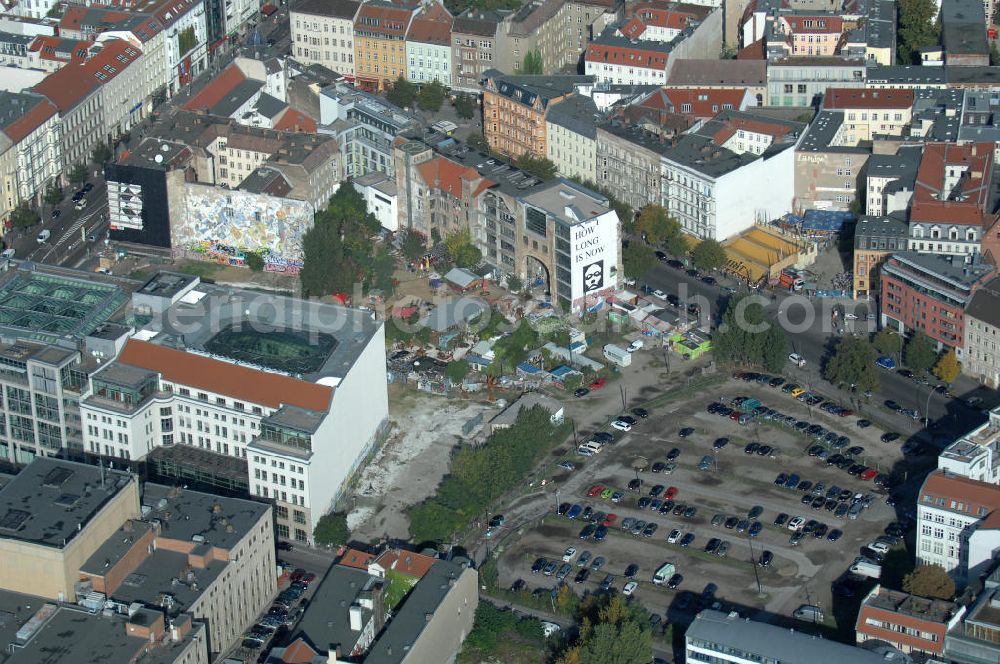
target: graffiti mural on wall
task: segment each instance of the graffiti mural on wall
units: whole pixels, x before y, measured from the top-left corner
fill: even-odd
[[[259,253],[264,260],[266,272],[297,273],[301,270],[303,257],[302,240],[305,233],[312,227],[314,215],[312,206],[307,202],[239,191],[217,189],[195,184],[186,184],[185,189],[184,213],[180,219],[173,220],[171,231],[174,246],[203,257],[204,260],[231,266],[246,266],[246,253]]]

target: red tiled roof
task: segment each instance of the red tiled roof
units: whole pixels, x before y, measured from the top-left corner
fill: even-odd
[[[729,105],[731,110],[739,110],[746,92],[742,89],[727,89],[705,88],[680,89],[664,88],[651,95],[637,106],[648,108],[689,115],[699,118],[713,118],[724,109],[724,105]],[[690,110],[686,111],[682,110],[685,104],[690,104]]]
[[[40,98],[38,102],[18,118],[5,127],[3,131],[14,144],[18,143],[29,135],[58,112],[56,108],[48,99]]]
[[[959,145],[947,143],[927,143],[924,149],[917,175],[910,218],[910,222],[933,223],[949,223],[965,225],[982,225],[989,197],[993,163],[993,143],[983,143]],[[945,182],[945,166],[963,166],[968,174],[961,186],[962,200],[940,200]]]
[[[351,548],[348,548],[341,557],[337,564],[357,569],[367,570],[370,563],[374,561],[375,557],[371,554]]]
[[[464,166],[443,157],[439,157],[418,165],[417,168],[426,185],[449,193],[456,198],[462,198],[462,180],[473,180],[479,178],[478,172],[474,168]]]
[[[71,41],[57,36],[45,35],[35,36],[28,50],[34,52],[39,52],[40,58],[47,60],[53,60],[61,62],[68,62],[72,61],[81,62],[86,59],[88,46],[92,43],[84,40]],[[69,58],[65,57],[63,52],[69,44],[73,44],[69,49]]]
[[[437,561],[435,558],[414,552],[398,550],[385,550],[374,562],[387,571],[392,570],[405,576],[418,579],[423,577]]]
[[[911,109],[914,99],[914,91],[909,89],[889,89],[869,90],[861,88],[828,88],[823,103],[824,108],[833,110],[874,108]]]
[[[894,644],[900,644],[926,652],[942,652],[943,648],[946,625],[928,620],[923,620],[900,613],[863,604],[857,618],[856,631],[867,636]],[[938,638],[936,642],[910,635],[904,632],[874,626],[868,623],[868,618],[910,628],[918,632],[928,632],[936,634]]]
[[[435,2],[424,7],[419,14],[414,17],[408,31],[407,37],[408,41],[450,46],[453,17],[442,4]]]
[[[314,650],[301,636],[287,647],[280,661],[284,664],[311,664],[319,654],[316,650]]]
[[[979,512],[986,510],[982,516],[987,516],[1000,510],[1000,486],[967,478],[938,470],[927,476],[919,493],[918,504],[945,510],[959,512],[972,516],[981,516]],[[944,505],[939,504],[938,498],[944,499]],[[963,509],[957,509],[960,502]],[[951,507],[954,501],[955,507]]]
[[[622,35],[630,39],[637,39],[646,31],[646,24],[637,18],[633,16],[618,30]]]
[[[794,130],[789,127],[779,123],[771,123],[761,120],[757,120],[737,117],[735,118],[729,118],[725,123],[723,128],[719,130],[713,138],[713,142],[721,146],[740,130],[768,135],[775,139],[782,137]]]
[[[835,16],[822,15],[820,16],[797,16],[786,18],[786,20],[792,33],[797,34],[829,34],[834,33],[839,34],[843,32],[843,21],[841,17]],[[811,25],[807,27],[805,21],[812,21]],[[818,24],[822,22],[822,27]]]
[[[590,44],[586,54],[586,61],[591,62],[621,65],[660,70],[665,70],[668,58],[666,53],[643,49],[640,42],[628,47],[603,44]]]
[[[141,52],[127,41],[115,39],[104,42],[100,51],[85,61],[78,63],[71,62],[48,76],[33,88],[34,91],[47,97],[64,113],[74,108],[98,87],[116,77],[123,69],[140,56]]]
[[[364,34],[372,34],[379,37],[398,38],[405,38],[406,33],[415,8],[405,7],[391,7],[375,2],[365,2],[360,8],[355,21],[355,30]]]
[[[333,388],[282,375],[264,372],[231,363],[133,339],[128,341],[118,360],[122,363],[158,372],[168,381],[225,395],[229,397],[272,408],[279,408],[283,403],[314,411],[323,412],[328,411],[332,397]]]
[[[214,107],[242,82],[247,79],[243,73],[236,64],[232,63],[213,79],[183,106],[186,110],[193,111],[203,109],[207,110]]]
[[[292,108],[288,108],[281,116],[274,127],[275,130],[308,133],[317,133],[317,122],[303,113]]]

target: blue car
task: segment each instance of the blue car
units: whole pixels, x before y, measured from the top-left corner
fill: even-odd
[[[784,484],[785,488],[794,489],[797,487],[801,479],[799,475],[793,473],[789,476]]]
[[[876,365],[881,368],[889,371],[894,370],[897,366],[895,362],[892,358],[885,356],[877,358]]]
[[[754,521],[750,527],[748,533],[750,537],[757,537],[762,530],[762,524],[758,521]]]
[[[574,504],[567,513],[567,517],[570,519],[575,519],[579,517],[583,510],[582,506],[578,504]]]
[[[596,528],[594,535],[594,540],[598,542],[604,541],[607,535],[608,530],[607,526],[601,525]]]

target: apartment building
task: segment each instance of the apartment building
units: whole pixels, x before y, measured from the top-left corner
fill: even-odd
[[[959,359],[964,361],[964,310],[975,291],[993,277],[994,267],[979,261],[967,264],[952,256],[908,252],[893,255],[883,263],[880,271],[881,293],[881,321],[883,327],[888,326],[905,336],[915,329],[925,334],[941,349],[954,349]]]
[[[182,105],[184,109],[232,119],[242,125],[293,132],[316,133],[317,127],[315,120],[290,106],[285,100],[287,88],[284,66],[275,60],[263,61],[237,57],[235,62],[231,63],[198,92]]]
[[[404,190],[407,194],[408,227],[418,232],[425,238],[442,237],[470,229],[470,207],[474,206],[475,196],[481,185],[488,184],[475,169],[461,164],[442,156],[431,156],[429,149],[415,154],[404,146],[401,157],[406,166],[397,170],[397,178],[404,178]],[[405,183],[405,173],[410,173],[411,182]]]
[[[728,111],[719,114],[714,120],[683,136],[663,153],[661,163],[665,184],[663,196],[670,212],[681,224],[685,231],[697,237],[724,240],[768,218],[776,218],[790,210],[794,191],[795,148],[806,126],[800,123],[776,120],[747,113]],[[754,182],[769,182],[767,189],[755,186]]]
[[[416,12],[416,8],[391,3],[386,0],[372,0],[361,5],[355,18],[354,32],[356,84],[364,90],[382,92],[400,76],[407,77],[406,66],[407,57],[406,38],[410,24]]]
[[[411,22],[406,38],[407,68],[407,76],[410,81],[419,84],[437,80],[447,87],[451,86],[452,55],[451,50],[451,36],[453,17],[441,2],[432,2],[421,7]]]
[[[595,77],[597,81],[615,84],[642,85],[665,85],[668,67],[668,59],[672,57],[673,46],[670,42],[644,41],[640,42],[615,34],[608,30],[590,43],[585,54],[585,73]]]
[[[832,56],[838,53],[842,36],[845,31],[845,22],[841,16],[833,12],[816,12],[802,11],[779,15],[773,23],[767,42],[768,51],[780,50],[794,57],[801,56]]]
[[[58,128],[58,109],[46,97],[32,93],[17,93],[0,91],[0,177],[0,221],[5,221],[13,210],[23,201],[37,203],[47,187],[58,182],[62,166]]]
[[[946,634],[945,641],[945,654],[947,659],[958,664],[977,664],[1000,656],[1000,617],[998,613],[1000,606],[1000,575],[995,569],[985,580],[984,587],[973,604],[969,606],[960,624]]]
[[[278,536],[308,543],[316,523],[339,499],[364,458],[376,446],[387,416],[383,327],[361,311],[236,291],[207,284],[179,275],[159,273],[133,295],[135,312],[155,315],[151,324],[127,343],[117,359],[92,375],[81,408],[86,449],[92,454],[119,460],[142,459],[156,447],[179,445],[200,449],[245,463],[251,495],[274,500]],[[319,339],[306,363],[288,364],[287,358],[254,354],[251,367],[238,341],[239,331],[262,323],[251,311],[270,311],[266,331],[246,333],[261,343],[277,328],[284,338],[299,338],[304,347],[309,333]],[[178,329],[184,329],[184,350],[178,349]],[[218,321],[218,327],[203,325],[208,318]]]
[[[649,93],[635,102],[633,106],[682,115],[690,118],[694,121],[709,121],[721,112],[734,110],[743,111],[757,104],[748,89],[688,88],[673,88],[668,86]]]
[[[334,138],[340,149],[344,177],[358,177],[371,173],[380,172],[392,177],[396,174],[393,157],[393,143],[400,135],[421,125],[418,117],[391,104],[382,97],[370,94],[345,83],[338,83],[322,90],[320,94],[320,133]]]
[[[802,56],[781,58],[767,61],[767,92],[766,105],[775,106],[808,107],[813,105],[830,87],[849,88],[865,86],[866,62],[863,58],[841,57]]]
[[[502,48],[500,44],[502,32],[503,17],[497,12],[470,8],[454,18],[452,26],[452,86],[455,90],[479,94],[487,71],[496,67],[500,60]]]
[[[33,88],[34,92],[47,98],[59,111],[58,135],[60,139],[59,151],[63,157],[59,168],[87,162],[93,149],[102,137],[104,126],[104,111],[100,96],[100,82],[92,73],[85,75],[83,64],[73,67],[68,65],[53,73]]]
[[[863,88],[828,88],[823,99],[823,109],[842,112],[845,116],[843,141],[852,145],[862,141],[870,141],[876,136],[900,136],[903,128],[911,122],[914,95],[912,90],[867,90]]]
[[[546,133],[547,158],[555,164],[558,173],[568,178],[579,178],[586,181],[596,182],[596,141],[598,111],[594,102],[590,97],[575,95],[552,105],[545,119]]]
[[[609,192],[617,198],[637,210],[649,204],[665,205],[664,194],[667,185],[661,169],[661,154],[673,144],[669,137],[650,132],[643,127],[628,122],[626,118],[614,118],[598,125],[596,132],[596,182],[601,189]]]
[[[356,16],[361,3],[354,0],[307,0],[290,8],[289,17],[293,54],[298,61],[306,65],[319,64],[343,75],[349,81],[355,81],[355,65],[354,28]]]
[[[499,59],[493,66],[503,71],[516,74],[521,72],[525,56],[530,52],[541,56],[543,74],[552,74],[577,65],[580,55],[595,36],[601,34],[616,16],[613,3],[606,0],[544,0],[523,5],[518,11],[504,18],[501,30],[502,47],[498,52]]]
[[[843,113],[823,110],[816,115],[795,150],[794,195],[794,210],[818,209],[848,212],[857,198],[865,196],[859,182],[871,157],[871,148],[867,145],[859,145],[855,140],[849,143],[844,140],[844,117]]]
[[[888,215],[866,215],[859,218],[855,228],[853,260],[854,298],[861,300],[870,300],[881,291],[879,272],[881,265],[889,256],[906,250],[907,242],[907,224],[902,214],[896,213]]]
[[[940,565],[955,579],[959,588],[976,579],[992,565],[993,553],[1000,545],[1000,521],[997,507],[1000,503],[1000,486],[957,476],[940,469],[928,475],[920,490],[917,505],[917,527],[916,556],[918,565]]]
[[[950,0],[940,3],[941,42],[944,52],[944,61],[946,65],[957,66],[978,66],[985,67],[990,65],[990,47],[984,26],[988,27],[993,21],[993,14],[984,14],[987,2],[983,0]]]
[[[887,658],[882,654],[817,637],[811,634],[755,621],[742,617],[736,612],[727,614],[712,610],[703,610],[697,614],[685,635],[685,651],[686,661],[708,664],[744,664],[748,662],[778,661],[784,664],[834,664],[845,661],[850,661],[856,664],[885,664]]]
[[[565,75],[559,76],[509,76],[494,70],[486,74],[482,100],[484,133],[487,142],[493,150],[501,154],[514,158],[526,153],[538,159],[546,158],[548,153],[547,142],[546,119],[550,106],[592,87],[595,78],[588,76]]]
[[[993,175],[993,143],[959,145],[952,143],[928,143],[924,148],[917,174],[910,216],[910,251],[927,252],[964,257],[976,254],[980,249],[984,216],[992,202],[991,195]]]
[[[987,421],[961,436],[943,450],[938,457],[938,468],[948,473],[977,481],[1000,485],[1000,411],[995,409],[989,413]]]
[[[963,373],[974,378],[984,385],[996,388],[1000,385],[1000,336],[997,331],[1000,327],[1000,277],[987,282],[973,294],[965,310],[964,361],[962,367]],[[973,478],[998,483],[994,469],[994,476],[990,479],[979,477]]]
[[[958,625],[965,612],[964,608],[953,602],[936,599],[931,599],[892,590],[876,585],[863,600],[856,622],[856,641],[859,647],[869,641],[888,644],[908,655],[931,658],[944,658],[946,633]]]
[[[866,213],[870,215],[883,215],[896,213],[905,214],[909,209],[916,183],[917,172],[923,148],[921,145],[899,147],[895,154],[873,154],[868,161],[864,188]]]
[[[691,58],[691,59],[676,60],[668,75],[668,85],[670,89],[702,88],[746,91],[752,95],[756,106],[764,106],[767,90],[767,62],[763,60],[728,60]]]

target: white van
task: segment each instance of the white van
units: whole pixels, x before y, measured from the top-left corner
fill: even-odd
[[[806,360],[800,355],[796,353],[792,353],[787,357],[792,363],[801,368],[806,365]]]
[[[811,605],[802,605],[793,612],[793,617],[800,620],[818,623],[823,622],[825,617],[823,612],[819,607]]]
[[[36,239],[39,244],[46,242],[51,236],[51,231],[46,229],[46,230],[41,231],[38,235]]]
[[[632,353],[643,348],[644,346],[644,341],[641,339],[637,339],[632,341],[626,350],[630,353]]]

